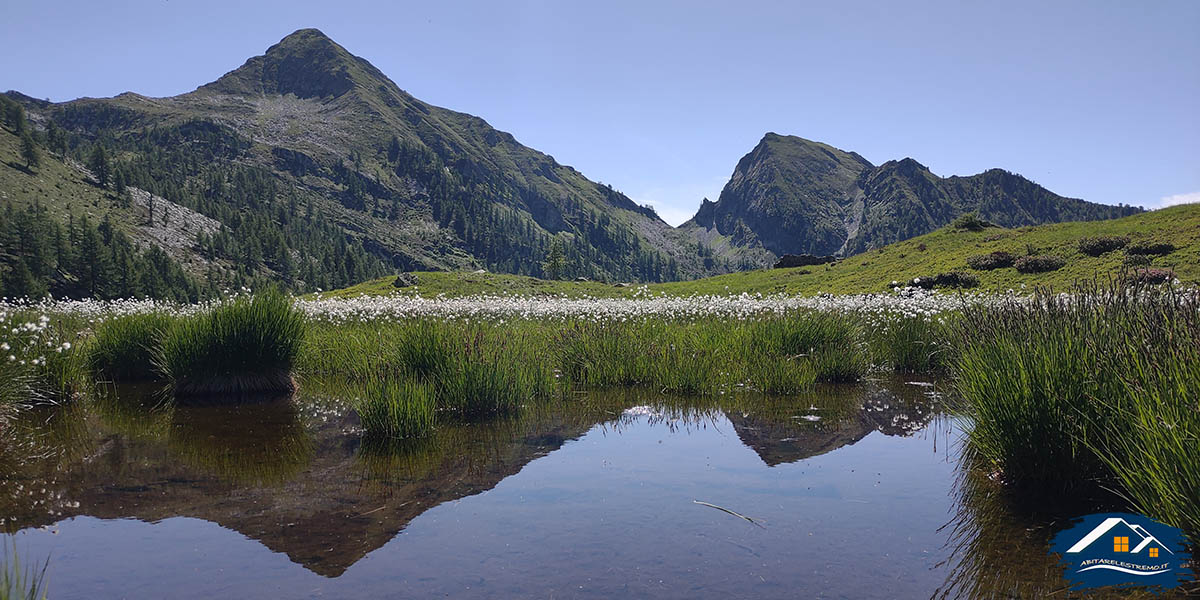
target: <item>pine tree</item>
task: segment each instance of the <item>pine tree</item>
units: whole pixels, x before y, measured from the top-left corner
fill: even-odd
[[[123,197],[126,190],[126,180],[123,169],[118,168],[114,170],[114,190],[119,197]]]
[[[108,157],[102,145],[96,144],[89,159],[88,167],[97,179],[101,187],[107,187],[111,174],[111,169]]]
[[[31,134],[27,130],[21,134],[21,155],[26,164],[27,169],[31,169],[40,165],[40,159],[38,149]]]
[[[560,279],[566,266],[566,259],[561,240],[555,239],[552,244],[545,263],[543,269],[547,279]]]

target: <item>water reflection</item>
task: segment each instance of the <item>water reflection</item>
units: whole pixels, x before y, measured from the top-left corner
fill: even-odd
[[[1200,593],[1200,586],[1193,584],[1166,593],[1143,588],[1071,590],[1056,556],[1049,553],[1050,541],[1058,531],[1071,525],[1071,519],[1085,514],[1126,510],[1119,498],[1103,495],[1077,499],[1069,503],[1058,502],[1053,504],[1039,500],[1015,497],[982,469],[968,452],[960,462],[954,487],[956,513],[945,526],[951,555],[943,565],[950,568],[945,582],[938,590],[934,598],[1175,598],[1194,597]]]
[[[361,446],[359,422],[343,401],[313,385],[300,397],[266,399],[248,406],[160,406],[146,390],[123,388],[85,404],[29,413],[0,444],[0,515],[8,532],[60,523],[66,518],[131,519],[152,523],[188,516],[237,532],[319,576],[365,583],[346,572],[378,549],[398,560],[408,552],[434,551],[454,533],[410,532],[418,517],[495,488],[507,479],[524,480],[545,508],[562,501],[585,511],[582,523],[512,519],[535,539],[568,535],[574,568],[591,573],[590,561],[629,544],[671,550],[676,530],[704,523],[705,528],[690,539],[697,564],[769,564],[780,580],[760,589],[765,595],[789,595],[788,579],[806,590],[865,596],[878,591],[869,578],[883,578],[909,591],[937,589],[936,597],[1069,597],[1054,559],[1044,552],[1056,518],[1014,507],[979,470],[960,468],[957,483],[942,479],[942,468],[924,475],[914,459],[928,461],[930,443],[944,445],[934,421],[941,412],[936,388],[920,382],[883,380],[856,386],[827,386],[791,399],[739,394],[706,398],[673,398],[644,390],[591,392],[527,406],[516,416],[484,424],[439,426],[433,437],[408,447],[382,449]],[[636,494],[593,500],[571,465],[631,459],[628,473],[614,473],[610,484],[651,490],[646,501]],[[668,502],[671,513],[656,504],[631,520],[642,528],[608,532],[600,505],[615,502]],[[751,535],[716,511],[690,513],[693,499],[708,500],[766,520],[766,532]],[[805,539],[816,532],[858,557],[848,562],[810,555]],[[713,592],[735,576],[688,567],[694,586],[673,591]],[[490,564],[499,558],[483,552],[463,561],[494,581],[535,578],[525,566],[513,572],[472,566],[471,559]],[[674,475],[655,462],[691,456],[700,462]],[[670,435],[681,448],[659,457],[652,438]],[[513,477],[537,461],[556,476]],[[470,536],[464,547],[442,548],[441,561],[475,547]],[[923,443],[898,446],[880,440],[914,437]],[[940,530],[942,507],[955,511],[951,523]],[[466,516],[466,531],[489,525]],[[514,514],[508,505],[488,517]],[[874,546],[893,549],[875,558]],[[397,546],[401,531],[413,537]],[[912,555],[896,556],[907,543]]]

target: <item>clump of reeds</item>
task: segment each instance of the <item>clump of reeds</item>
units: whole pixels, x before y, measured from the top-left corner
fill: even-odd
[[[1043,295],[1030,302],[1018,302],[967,316],[959,329],[960,343],[954,367],[955,384],[974,421],[968,436],[971,445],[984,461],[1011,483],[1032,489],[1065,491],[1093,481],[1101,472],[1100,460],[1083,443],[1097,415],[1092,399],[1103,385],[1095,378],[1100,359],[1091,340],[1104,334],[1105,323],[1093,306],[1078,306],[1059,296]]]
[[[15,537],[4,544],[3,567],[0,571],[0,600],[45,600],[47,596],[47,574],[49,559],[39,565],[22,566],[18,553]]]
[[[0,422],[15,413],[19,408],[38,404],[67,402],[80,396],[88,385],[85,361],[87,338],[84,333],[87,325],[79,318],[49,316],[30,311],[15,313],[0,313]]]
[[[871,354],[878,365],[900,373],[934,373],[948,368],[952,349],[949,328],[940,321],[945,317],[936,318],[918,315],[898,315],[887,315],[870,330],[868,337]]]
[[[384,444],[391,444],[425,437],[433,433],[436,407],[434,393],[429,385],[410,380],[400,380],[388,378],[375,380],[365,384],[354,399],[353,404],[368,438]]]
[[[961,322],[954,367],[957,388],[973,423],[967,437],[973,451],[1008,483],[1030,490],[1059,495],[1086,487],[1113,488],[1141,512],[1173,525],[1200,532],[1200,414],[1200,302],[1194,294],[1170,290],[1114,287],[1080,289],[1068,296],[1040,294],[1031,302],[1017,303],[966,315]]]
[[[552,385],[552,376],[546,365],[523,352],[519,344],[511,340],[493,340],[489,343],[481,331],[464,339],[461,349],[449,355],[451,359],[432,374],[439,407],[449,411],[462,420],[472,421],[516,412],[522,404],[538,396],[547,395]]]
[[[763,319],[755,323],[751,332],[752,350],[771,356],[782,357],[804,357],[811,365],[817,382],[850,382],[859,380],[869,369],[870,363],[863,342],[863,331],[857,322],[846,314],[830,312],[807,311],[774,318]]]
[[[164,336],[177,319],[163,311],[120,316],[103,322],[97,327],[87,355],[88,366],[95,375],[114,381],[147,381],[161,379],[163,375],[158,366],[155,359]]]
[[[290,298],[277,290],[271,290],[251,297],[242,297],[223,303],[204,313],[181,319],[166,331],[157,358],[157,365],[167,377],[176,396],[237,394],[263,392],[285,392],[294,390],[293,368],[307,326],[303,314],[294,307]]]

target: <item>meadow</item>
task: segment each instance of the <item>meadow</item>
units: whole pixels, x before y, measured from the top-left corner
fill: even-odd
[[[145,301],[12,303],[0,309],[4,356],[0,408],[7,415],[39,403],[87,402],[97,381],[143,381],[160,387],[164,402],[233,401],[311,386],[348,400],[361,421],[363,442],[384,452],[431,436],[441,427],[509,417],[549,399],[570,400],[572,391],[632,387],[685,396],[795,395],[821,384],[851,383],[890,372],[930,374],[953,384],[953,410],[967,423],[964,446],[977,470],[1002,483],[1014,495],[1054,500],[1113,493],[1127,507],[1195,533],[1200,527],[1200,317],[1200,297],[1188,287],[1113,284],[1078,287],[1069,293],[948,294],[907,287],[885,294],[838,296],[670,296],[645,293],[631,298],[496,296],[433,298],[405,295],[293,299],[278,292],[242,293],[210,304],[176,306]]]

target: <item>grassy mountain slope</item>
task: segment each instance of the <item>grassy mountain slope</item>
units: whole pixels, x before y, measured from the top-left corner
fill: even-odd
[[[760,293],[767,294],[867,293],[887,291],[890,283],[957,270],[976,274],[980,281],[979,291],[1001,291],[1041,285],[1065,290],[1075,281],[1118,276],[1123,272],[1124,251],[1118,250],[1094,257],[1079,252],[1078,243],[1081,238],[1098,236],[1128,236],[1132,242],[1166,242],[1175,245],[1175,251],[1150,259],[1153,267],[1172,269],[1181,281],[1200,285],[1200,205],[1183,205],[1112,220],[1058,223],[1009,229],[995,227],[977,231],[955,230],[952,226],[827,265],[786,269],[766,269],[721,275],[697,280],[648,285],[649,291],[671,295]],[[418,288],[395,289],[390,278],[369,281],[327,295],[352,296],[361,294],[418,293],[425,297],[443,293],[452,296],[486,293],[618,297],[630,297],[639,291],[596,282],[579,283],[490,274],[418,273]],[[1000,250],[1023,256],[1031,247],[1039,254],[1055,254],[1067,260],[1065,267],[1048,273],[1022,274],[1011,268],[974,272],[967,267],[967,258]]]
[[[973,176],[940,178],[912,158],[888,162],[876,167],[858,155],[802,138],[768,133],[751,152],[742,158],[717,202],[704,202],[694,218],[680,227],[710,244],[718,257],[752,257],[763,263],[762,250],[775,254],[851,255],[932,231],[967,212],[977,212],[984,218],[1009,227],[1054,222],[1116,218],[1138,212],[1137,208],[1109,206],[1061,197],[1016,174],[994,169]]]

